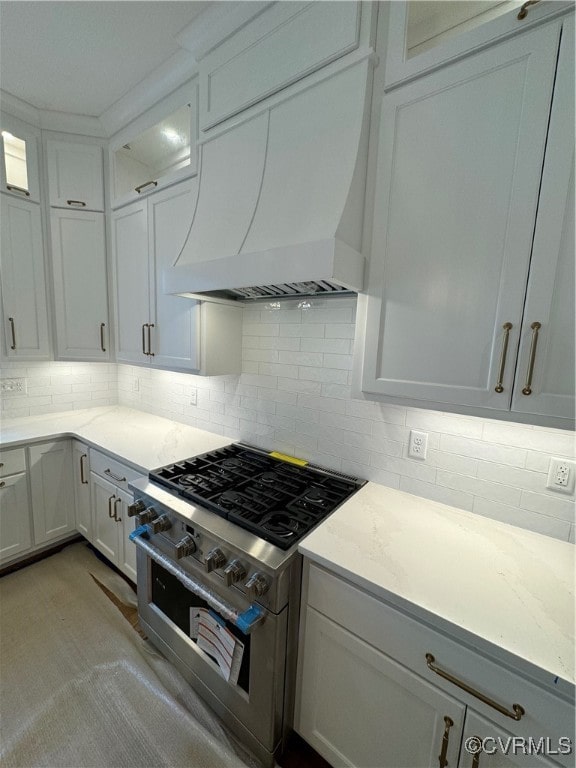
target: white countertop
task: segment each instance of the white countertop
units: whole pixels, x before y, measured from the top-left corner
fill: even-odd
[[[174,461],[180,460],[231,444],[232,439],[143,412],[118,406],[110,406],[38,416],[3,419],[0,425],[0,446],[16,445],[65,436],[75,437],[105,451],[144,473]]]
[[[568,693],[575,681],[574,638],[574,545],[373,483],[368,483],[299,544],[301,553],[372,594],[437,627],[546,684]]]
[[[574,546],[566,543],[370,482],[300,543],[299,550],[306,556],[371,593],[428,622],[483,651],[547,684],[556,679],[564,692],[575,682],[574,659]],[[0,426],[0,446],[9,447],[66,436],[81,439],[145,473],[153,468],[230,444],[231,439],[132,409],[115,406],[4,420]]]

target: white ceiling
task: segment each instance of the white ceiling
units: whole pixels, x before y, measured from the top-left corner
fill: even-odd
[[[180,50],[174,36],[209,5],[209,1],[135,0],[44,0],[38,1],[0,0],[0,88],[39,109],[98,117],[154,70]]]

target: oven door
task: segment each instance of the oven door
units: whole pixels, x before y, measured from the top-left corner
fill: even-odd
[[[191,608],[209,606],[206,602],[186,588],[177,578],[139,549],[137,553],[138,599],[140,623],[149,638],[177,667],[196,691],[222,719],[226,725],[262,759],[262,750],[269,755],[277,749],[282,739],[283,726],[288,622],[288,606],[277,615],[266,610],[264,620],[247,636],[229,622],[221,622],[245,645],[237,683],[228,682],[218,664],[191,636]],[[241,612],[248,608],[249,604],[241,593],[234,590],[226,590],[226,601],[233,604]],[[214,591],[214,583],[205,583],[206,588]],[[195,572],[193,578],[200,582],[202,576]]]

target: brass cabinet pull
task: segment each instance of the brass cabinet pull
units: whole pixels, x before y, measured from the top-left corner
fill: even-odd
[[[121,518],[117,515],[117,510],[116,512],[117,504],[122,501],[121,500],[120,498],[116,498],[114,502],[114,512],[113,516],[115,521],[117,522],[121,522]]]
[[[17,192],[24,195],[25,196],[30,197],[30,193],[27,189],[23,188],[13,185],[7,184],[6,187],[9,191]]]
[[[536,354],[538,337],[538,334],[542,324],[538,322],[531,323],[532,335],[529,356],[529,361],[525,386],[522,390],[522,394],[528,396],[532,394],[532,380]]]
[[[10,348],[13,350],[17,349],[16,348],[16,344],[15,327],[14,318],[12,317],[8,317],[11,327],[12,343]]]
[[[112,500],[115,499],[115,495],[113,495],[109,497],[108,504],[108,510],[109,518],[113,519],[114,518],[114,514],[112,508]]]
[[[513,704],[511,711],[473,688],[466,683],[462,681],[435,665],[435,657],[430,652],[425,655],[428,668],[440,676],[499,712],[504,715],[518,722],[525,713],[524,708],[518,704]]]
[[[100,327],[100,337],[101,351],[105,352],[107,351],[105,346],[104,331],[106,324],[101,322]]]
[[[142,351],[145,356],[149,353],[146,351],[146,333],[145,329],[147,328],[148,324],[143,324],[142,327]]]
[[[118,482],[125,482],[127,481],[126,477],[121,477],[115,474],[108,468],[104,470],[104,474],[105,474]]]
[[[69,206],[73,206],[86,207],[86,202],[77,200],[71,200],[71,199],[66,201]]]
[[[88,484],[88,482],[85,478],[84,467],[84,461],[87,457],[87,454],[82,454],[80,457],[80,466],[81,484]]]
[[[150,356],[154,356],[154,354],[151,350],[151,328],[153,328],[156,326],[153,324],[148,324],[147,327],[147,336],[148,350],[147,354]]]
[[[503,382],[509,338],[510,331],[513,327],[511,323],[508,322],[503,325],[504,334],[500,359],[498,381],[495,388],[495,392],[500,393],[504,392]]]
[[[5,481],[0,481],[0,488],[6,487],[5,486]]]
[[[154,180],[150,180],[134,188],[137,193],[139,194],[143,191],[142,190],[151,185],[155,187],[157,186],[158,182]]]
[[[439,756],[439,764],[440,768],[445,768],[448,764],[447,757],[447,753],[449,745],[449,734],[450,728],[454,725],[454,721],[450,717],[446,716],[444,718],[445,727],[442,739],[441,753]]]
[[[528,0],[522,5],[516,19],[521,20],[527,16],[529,7],[538,3],[541,0]]]
[[[477,750],[474,754],[471,768],[479,768],[480,760],[480,755],[483,750],[482,747],[482,741],[479,736],[472,737],[475,739],[478,746]]]

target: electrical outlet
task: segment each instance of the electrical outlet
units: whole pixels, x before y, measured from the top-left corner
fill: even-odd
[[[192,388],[190,392],[190,397],[189,401],[191,406],[196,406],[197,404],[197,390],[196,388]]]
[[[424,460],[426,459],[428,434],[420,431],[411,430],[409,439],[408,450],[408,455],[413,458]]]
[[[546,488],[563,493],[570,494],[574,492],[576,472],[576,462],[565,459],[551,458],[550,461]]]
[[[4,397],[21,396],[27,394],[27,382],[25,378],[6,378],[0,380],[0,392]]]

